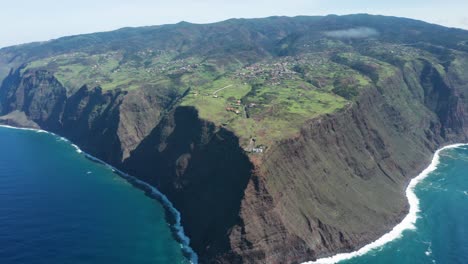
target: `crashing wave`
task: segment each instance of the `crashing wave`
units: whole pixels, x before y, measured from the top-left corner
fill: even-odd
[[[342,253],[329,257],[319,259],[315,261],[304,262],[303,264],[331,264],[361,256],[371,251],[379,248],[390,242],[400,238],[405,230],[410,230],[415,229],[415,224],[417,220],[420,209],[419,204],[420,202],[414,191],[416,185],[426,178],[430,173],[437,169],[440,161],[440,152],[449,149],[458,148],[464,146],[468,146],[468,144],[452,144],[454,145],[449,145],[437,150],[434,155],[431,164],[416,177],[411,180],[406,190],[406,195],[410,207],[409,212],[403,220],[390,231],[375,241],[363,247],[356,251],[348,253]]]

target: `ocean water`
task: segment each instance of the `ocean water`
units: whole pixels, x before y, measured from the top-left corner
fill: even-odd
[[[0,127],[0,264],[76,264],[177,263],[189,263],[182,250],[182,245],[175,238],[170,226],[166,220],[163,206],[104,165],[92,161],[68,142],[54,135],[32,131],[18,130]],[[337,260],[344,264],[387,263],[415,264],[420,263],[468,263],[468,146],[439,150],[430,166],[410,184],[412,188],[408,193],[412,210],[406,219],[391,232],[362,251],[321,260],[317,263],[333,263]]]
[[[391,232],[362,250],[348,254],[341,254],[331,258],[323,259],[311,263],[365,264],[370,263],[384,264],[388,263],[411,264],[429,264],[433,263],[448,264],[468,264],[468,145],[453,146],[437,152],[431,165],[410,184],[413,190],[407,191],[411,206],[410,213],[404,221]]]
[[[0,127],[0,264],[88,264],[171,263],[185,263],[189,262],[182,252],[181,246],[176,240],[166,219],[163,206],[157,201],[147,196],[105,165],[91,161],[83,154],[78,153],[70,143],[51,134]]]

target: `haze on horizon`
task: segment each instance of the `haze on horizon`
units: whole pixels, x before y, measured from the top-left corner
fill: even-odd
[[[387,1],[363,0],[352,1],[334,0],[278,0],[262,1],[248,0],[226,1],[204,0],[200,1],[182,0],[163,1],[155,0],[103,0],[99,1],[91,0],[72,1],[68,0],[45,0],[41,1],[29,0],[18,0],[2,3],[0,14],[0,23],[4,26],[0,27],[0,47],[8,46],[37,41],[44,41],[64,36],[112,30],[124,27],[129,27],[168,24],[184,21],[195,23],[204,23],[215,22],[231,18],[253,18],[280,15],[284,16],[341,14],[365,13],[397,16],[417,19],[446,26],[468,29],[468,0],[448,0],[444,1],[428,0],[414,0],[410,2],[402,0]]]

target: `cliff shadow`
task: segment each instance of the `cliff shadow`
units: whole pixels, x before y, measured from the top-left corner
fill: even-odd
[[[191,246],[200,255],[201,260],[225,253],[230,250],[229,234],[232,227],[240,222],[239,216],[241,201],[253,170],[253,166],[247,156],[239,145],[238,138],[231,132],[223,128],[218,128],[212,123],[201,120],[195,108],[189,107],[179,107],[170,112],[140,144],[123,163],[122,169],[137,176],[156,187],[168,197],[181,214],[183,227],[191,240]]]

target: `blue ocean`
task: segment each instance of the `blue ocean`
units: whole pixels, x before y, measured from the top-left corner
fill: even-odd
[[[189,263],[167,220],[163,206],[117,174],[107,166],[94,162],[75,149],[69,142],[51,134],[0,127],[0,264],[60,264],[153,263]],[[401,263],[405,264],[430,263],[468,263],[468,146],[440,151],[438,166],[414,187],[414,194],[419,198],[419,210],[413,228],[404,230],[399,237],[362,255],[339,262],[344,264],[379,263]]]
[[[70,143],[54,135],[32,131],[19,130],[0,127],[0,264],[7,264],[122,264],[189,263],[168,224],[163,206],[104,165],[90,160],[82,153],[78,153]]]

